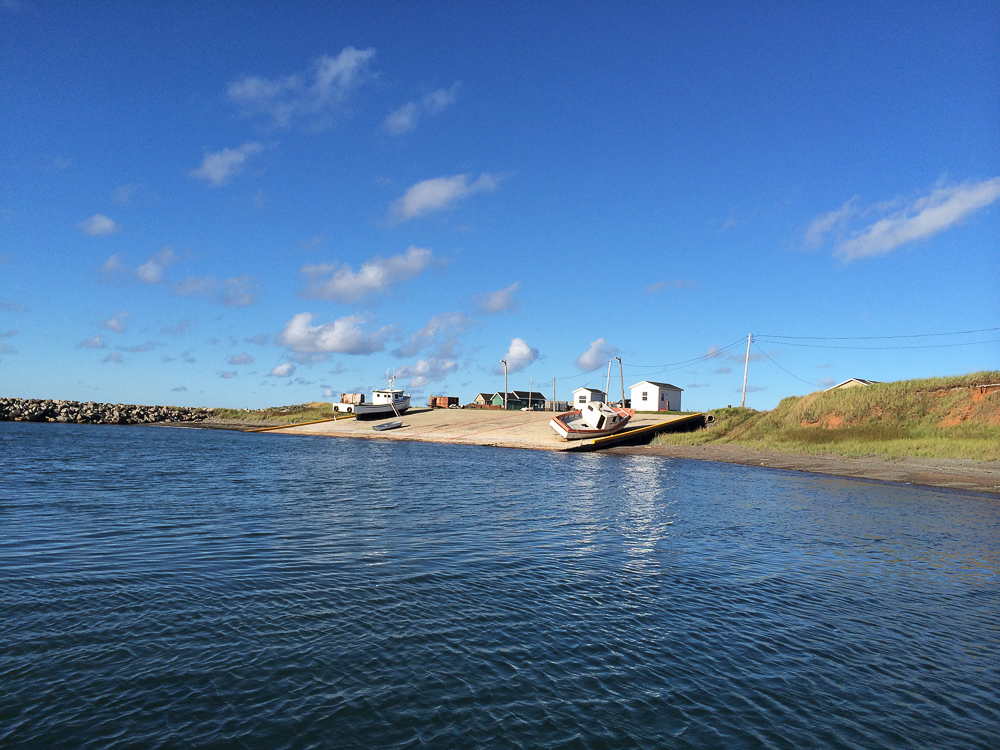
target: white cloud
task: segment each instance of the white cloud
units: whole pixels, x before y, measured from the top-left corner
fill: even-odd
[[[522,370],[535,361],[539,355],[539,349],[529,346],[525,340],[520,338],[512,338],[510,347],[504,358],[507,362],[507,373],[513,373]],[[499,373],[503,373],[503,366],[494,366],[494,372]]]
[[[829,234],[837,234],[833,255],[847,262],[886,254],[905,244],[929,238],[961,222],[967,217],[991,204],[1000,197],[1000,176],[983,182],[942,186],[900,208],[902,202],[897,199],[860,210],[855,207],[855,198],[847,202],[840,209],[823,215],[814,220],[806,231],[805,240],[807,244],[818,245]],[[891,212],[865,227],[852,231],[847,228],[852,218]]]
[[[604,338],[600,338],[592,341],[590,346],[575,362],[576,366],[582,370],[591,370],[607,361],[618,352],[618,349],[608,344]]]
[[[29,309],[22,306],[12,299],[0,300],[0,310],[8,312],[25,312]]]
[[[276,342],[297,352],[333,352],[347,354],[367,354],[384,350],[385,342],[392,333],[392,326],[385,326],[371,333],[364,331],[361,326],[368,321],[363,315],[351,315],[340,318],[333,322],[315,326],[309,325],[314,317],[309,313],[299,313],[288,322],[282,332],[277,335]]]
[[[458,369],[457,363],[452,360],[439,360],[435,358],[430,358],[426,360],[419,360],[414,366],[405,366],[395,371],[395,377],[399,379],[409,379],[409,388],[422,388],[431,382],[444,379],[450,374]]]
[[[142,283],[151,284],[160,283],[163,279],[163,273],[166,268],[173,263],[176,257],[173,246],[165,246],[157,253],[150,257],[146,263],[139,266],[135,269],[135,274]],[[112,258],[109,258],[109,264]]]
[[[118,364],[122,362],[123,360],[120,354],[115,352],[109,354],[101,361],[104,363],[111,363]]]
[[[514,312],[519,308],[519,300],[515,297],[519,287],[519,282],[516,282],[506,288],[480,295],[474,296],[476,306],[481,312],[491,314],[496,314],[503,311]]]
[[[392,134],[401,134],[412,130],[416,127],[421,116],[428,114],[437,114],[452,104],[456,99],[459,83],[455,83],[451,88],[444,88],[436,90],[426,95],[419,101],[412,101],[402,106],[388,115],[383,123],[383,127]]]
[[[101,323],[101,327],[118,333],[124,332],[127,328],[127,323],[129,316],[129,312],[123,311]]]
[[[101,335],[95,335],[94,337],[88,340],[82,341],[76,344],[76,348],[97,349],[102,349],[107,347]]]
[[[405,253],[387,258],[375,257],[365,262],[357,273],[347,264],[308,264],[302,267],[301,273],[307,277],[307,283],[300,295],[306,298],[316,298],[344,302],[355,302],[370,294],[383,292],[396,285],[423,272],[432,263],[432,250],[411,246]]]
[[[185,392],[188,390],[186,386],[180,386],[171,389],[172,392]]]
[[[225,148],[217,152],[205,154],[201,166],[188,172],[189,176],[202,180],[214,186],[220,186],[228,182],[230,178],[241,172],[249,156],[259,153],[264,149],[263,145],[258,142],[248,142],[237,148],[233,149]]]
[[[469,175],[465,174],[429,179],[411,186],[402,197],[391,204],[390,213],[391,220],[398,223],[449,207],[453,203],[479,192],[495,190],[499,183],[499,177],[485,173],[473,182],[469,184]]]
[[[221,379],[232,379],[238,377],[238,373],[234,371],[221,371],[218,373]]]
[[[335,394],[335,393],[332,389],[328,388],[326,388],[323,392],[323,397],[326,398],[332,398]]]
[[[212,275],[205,277],[188,276],[180,280],[175,284],[172,292],[173,296],[216,298],[213,300],[227,307],[244,307],[254,304],[258,297],[257,292],[258,284],[250,277],[245,275],[229,278],[220,283]]]
[[[857,213],[855,206],[858,197],[854,197],[843,204],[841,208],[817,217],[810,225],[805,234],[805,241],[807,245],[815,246],[821,244],[826,234],[845,223],[850,217]]]
[[[284,363],[277,366],[269,373],[269,376],[278,377],[290,377],[295,371],[295,366],[290,363]]]
[[[254,357],[246,353],[231,356],[227,359],[227,363],[234,366],[245,365],[252,363],[255,361]]]
[[[423,349],[436,343],[438,356],[447,357],[452,355],[459,335],[476,322],[461,313],[449,313],[433,316],[426,325],[412,335],[407,343],[393,351],[394,356],[404,358],[415,356]]]
[[[697,281],[691,280],[676,279],[671,281],[661,281],[646,286],[645,291],[650,294],[658,292],[668,288],[673,289],[684,289],[693,287],[697,285]]]
[[[279,128],[289,127],[296,121],[306,121],[314,128],[325,127],[337,104],[370,77],[369,64],[376,52],[372,48],[361,50],[346,46],[335,58],[324,54],[315,61],[312,69],[307,74],[295,74],[272,79],[248,76],[229,84],[227,91],[229,99],[241,108],[246,116],[264,116],[270,119],[273,126]]]
[[[107,236],[117,232],[121,229],[114,221],[105,215],[101,214],[96,214],[78,224],[78,225],[84,233],[93,236]]]

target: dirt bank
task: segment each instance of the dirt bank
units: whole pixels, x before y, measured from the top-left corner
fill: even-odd
[[[706,445],[651,445],[608,449],[607,453],[629,455],[646,455],[684,458],[808,472],[875,480],[896,482],[990,493],[1000,496],[1000,462],[953,459],[853,457],[830,455],[799,455],[755,450],[731,444],[710,444]]]

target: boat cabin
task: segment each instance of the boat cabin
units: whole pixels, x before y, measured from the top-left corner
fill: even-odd
[[[582,419],[587,425],[594,429],[601,430],[607,427],[611,428],[615,425],[622,419],[616,411],[601,402],[592,402],[587,404],[581,409]]]
[[[384,390],[374,390],[372,393],[372,404],[376,405],[397,403],[405,399],[404,391],[400,389],[386,389]]]

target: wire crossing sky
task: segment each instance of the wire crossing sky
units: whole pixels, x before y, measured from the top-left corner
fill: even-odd
[[[750,356],[747,404],[757,408],[853,377],[885,381],[1000,368],[1000,6],[991,2],[836,3],[554,3],[202,4],[1,0],[0,16],[0,396],[253,408],[329,399],[382,386],[388,369],[417,399],[502,390],[505,359],[510,390],[555,385],[560,400],[578,386],[602,387],[610,358],[621,357],[627,380],[664,379],[684,389],[684,408],[706,409],[735,402],[741,391],[747,332],[761,330]]]

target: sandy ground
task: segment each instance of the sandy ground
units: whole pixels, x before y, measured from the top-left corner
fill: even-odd
[[[851,477],[983,492],[1000,495],[1000,462],[983,462],[961,459],[955,459],[852,457],[832,455],[811,455],[789,454],[761,451],[734,445],[677,446],[673,445],[646,445],[623,448],[611,448],[607,452],[612,453],[671,457],[713,461]]]
[[[685,458],[747,465],[982,492],[1000,495],[1000,463],[953,459],[850,457],[831,455],[820,456],[776,453],[731,445],[681,446],[655,445],[638,445],[605,449],[607,453]],[[316,424],[292,426],[264,433],[272,435],[321,435],[333,437],[417,441],[559,451],[578,446],[580,441],[568,442],[559,439],[548,425],[552,412],[529,412],[415,408],[402,415],[403,428],[377,433],[371,426],[390,420],[358,421],[352,418]],[[678,417],[640,413],[630,423],[630,427],[640,427],[664,422]],[[260,427],[261,423],[219,422],[199,426],[232,429]]]
[[[358,421],[352,418],[331,422],[285,428],[268,433],[286,435],[305,434],[344,437],[419,441],[559,451],[579,446],[581,441],[568,442],[560,440],[548,423],[555,414],[551,412],[524,412],[516,411],[412,408],[402,416],[403,427],[389,431],[377,432],[372,429],[373,425],[395,420]],[[681,418],[671,415],[639,414],[628,423],[630,428],[657,424]]]

